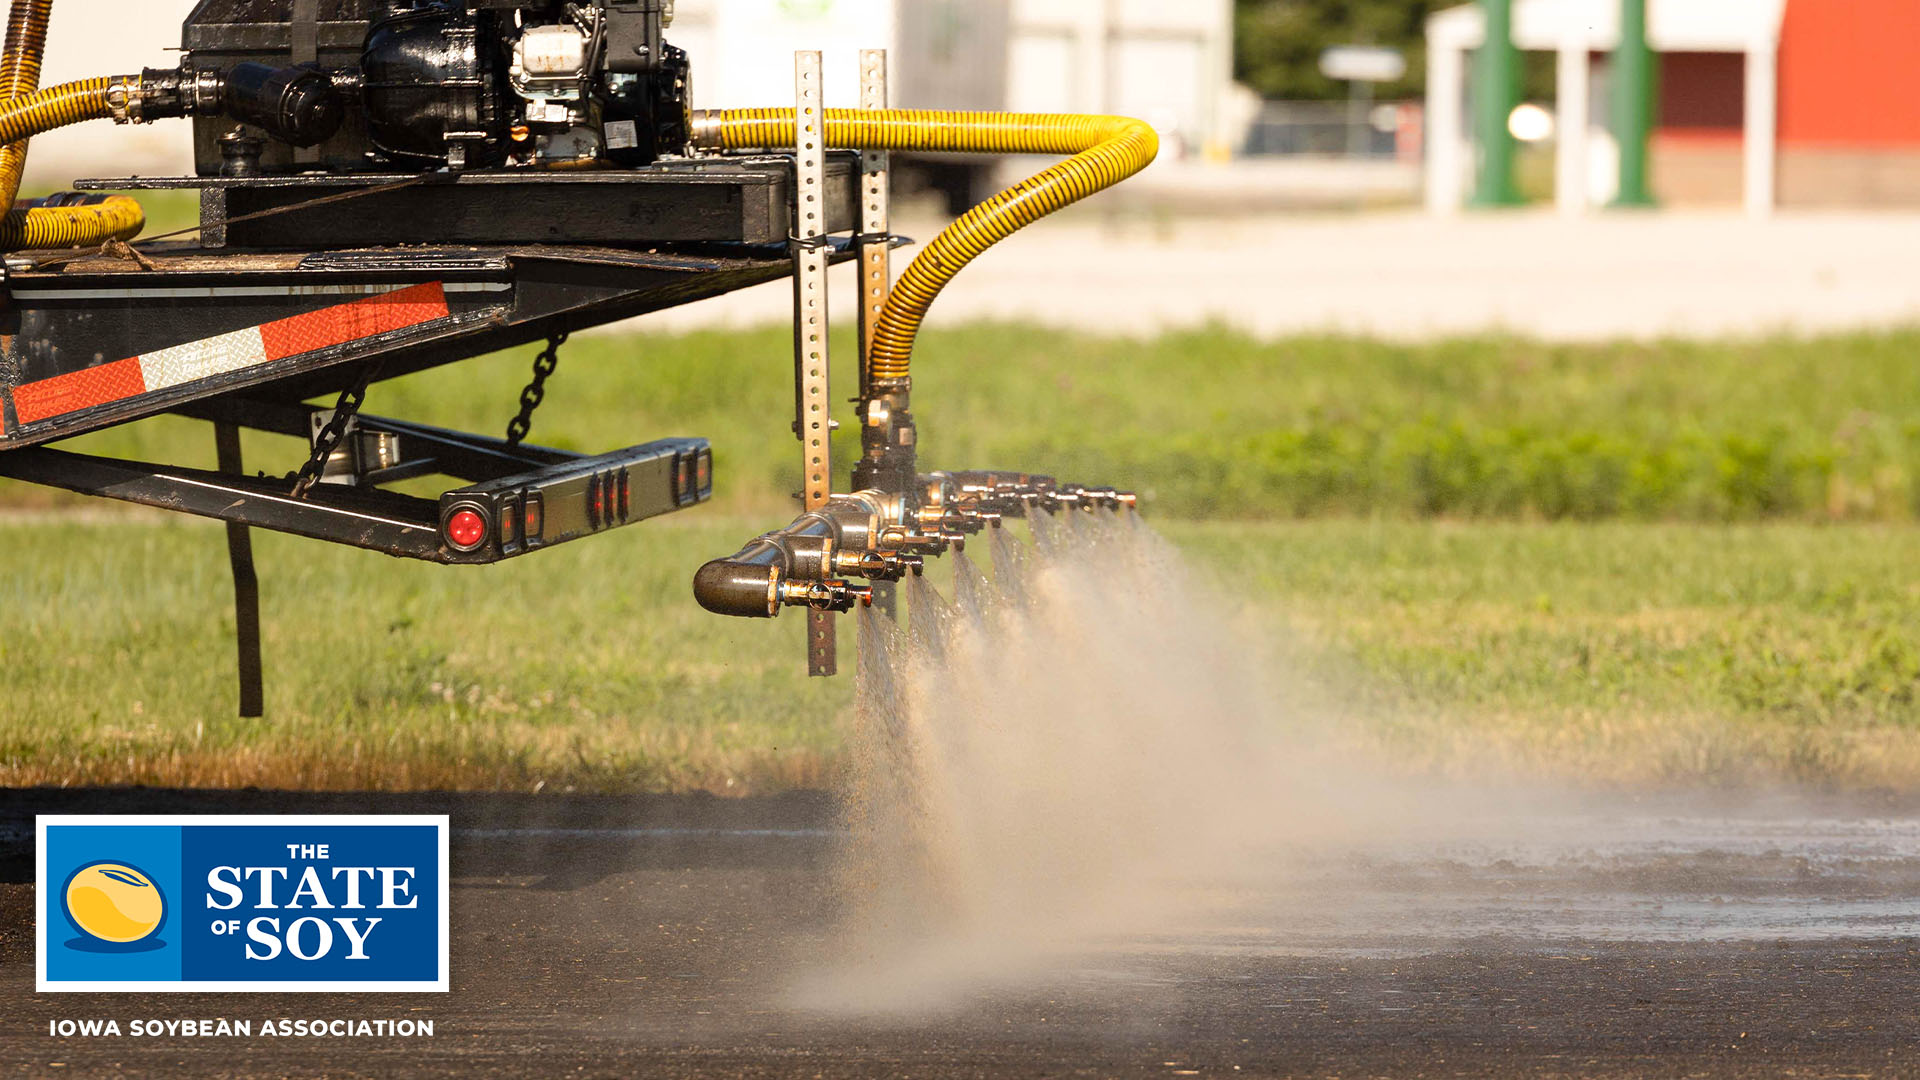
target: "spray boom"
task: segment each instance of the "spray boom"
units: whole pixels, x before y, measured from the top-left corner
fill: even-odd
[[[839,613],[872,603],[872,586],[851,584],[848,577],[889,583],[924,572],[924,559],[962,548],[967,537],[1001,525],[1005,519],[1078,510],[1134,510],[1137,496],[1110,488],[1058,483],[1051,477],[1015,472],[971,471],[920,475],[915,498],[874,490],[834,496],[822,507],[801,515],[786,527],[756,538],[734,555],[706,563],[694,578],[696,600],[710,612],[743,617],[774,617],[787,605]]]
[[[709,562],[696,573],[694,591],[703,608],[722,614],[769,619],[788,606],[807,607],[809,673],[828,676],[837,670],[836,629],[831,614],[865,603],[891,612],[891,585],[853,585],[850,577],[885,584],[922,571],[925,558],[961,548],[966,538],[1013,518],[1083,509],[1133,510],[1135,496],[1112,489],[1059,483],[1051,477],[1015,472],[918,473],[910,357],[930,306],[958,271],[990,246],[1046,215],[1126,179],[1152,162],[1159,140],[1150,124],[1122,117],[991,113],[941,113],[888,108],[885,53],[861,53],[861,109],[825,109],[820,53],[796,54],[794,108],[709,111],[691,115],[688,129],[693,146],[709,150],[789,152],[794,158],[794,432],[801,444],[803,514],[787,527],[765,534],[729,557]],[[895,282],[890,270],[889,152],[1056,153],[1067,159],[975,207],[943,230]],[[827,147],[861,151],[858,228],[853,240],[861,264],[859,393],[855,399],[862,452],[852,472],[853,495],[833,495],[828,255],[836,228],[821,210]]]

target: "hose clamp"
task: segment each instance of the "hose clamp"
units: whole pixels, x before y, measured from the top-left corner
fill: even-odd
[[[117,77],[108,84],[107,99],[111,117],[116,124],[142,123],[141,97],[138,80],[130,84],[125,77]]]
[[[724,145],[721,136],[720,112],[716,110],[694,110],[690,113],[689,132],[689,139],[693,146],[703,149],[723,149]]]
[[[217,115],[222,109],[224,102],[225,80],[223,75],[218,71],[196,70],[191,73],[190,113],[198,115]]]

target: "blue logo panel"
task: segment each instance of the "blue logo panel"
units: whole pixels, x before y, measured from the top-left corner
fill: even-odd
[[[61,828],[47,830],[41,846],[50,872],[40,875],[43,941],[57,957],[60,978],[76,981],[176,981],[181,978],[182,960],[177,905],[180,894],[180,829],[169,826],[105,826],[85,829]],[[101,869],[128,867],[146,878],[160,898],[164,915],[154,932],[131,942],[113,941],[98,935],[104,917],[111,917],[110,899],[97,903],[86,879]]]
[[[39,820],[38,961],[40,990],[431,991],[447,989],[447,819],[443,817],[44,817]]]

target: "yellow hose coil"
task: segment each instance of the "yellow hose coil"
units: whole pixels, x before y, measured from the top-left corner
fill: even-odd
[[[5,39],[4,54],[0,54],[0,103],[32,93],[39,88],[41,65],[53,0],[12,0]],[[0,206],[11,205],[18,194],[27,158],[27,145],[24,141],[0,146]]]
[[[1126,117],[912,110],[831,110],[825,110],[825,144],[836,148],[927,152],[1074,155],[978,205],[939,234],[910,265],[893,289],[874,330],[868,361],[874,379],[907,378],[914,343],[929,307],[958,271],[992,245],[1038,219],[1122,181],[1144,169],[1157,156],[1158,136],[1146,123]],[[797,139],[794,109],[719,110],[700,117],[695,126],[703,145],[739,150],[793,147]]]
[[[0,146],[0,206],[14,207],[0,221],[0,250],[75,246],[101,242],[108,238],[129,239],[144,227],[144,214],[135,200],[116,196],[96,204],[66,207],[14,206],[27,160],[28,143],[24,138]],[[0,54],[0,101],[9,103],[37,91],[53,0],[13,0],[7,25],[4,54]]]
[[[144,213],[136,200],[116,195],[95,204],[55,207],[15,204],[0,223],[0,251],[97,245],[112,239],[126,240],[138,235],[145,225]],[[70,124],[112,116],[109,91],[113,78],[99,77],[58,85],[0,103],[0,145],[19,144],[37,134]]]
[[[34,250],[99,245],[109,240],[128,240],[138,235],[145,226],[144,210],[134,198],[112,194],[99,203],[61,207],[38,206],[28,202],[19,203],[0,220],[0,251]]]
[[[56,128],[94,119],[108,118],[113,116],[108,94],[115,79],[108,77],[95,77],[57,85],[0,104],[0,144],[14,143]]]
[[[4,56],[0,56],[0,101],[31,93],[38,89],[47,31],[54,0],[14,0],[9,13],[4,50]]]

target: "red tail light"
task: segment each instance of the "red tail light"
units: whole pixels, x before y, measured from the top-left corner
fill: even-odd
[[[484,543],[487,535],[487,524],[483,516],[474,509],[462,508],[449,515],[444,526],[444,532],[448,541],[456,548],[463,551],[470,551],[478,548]]]

